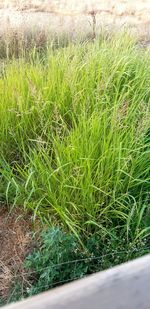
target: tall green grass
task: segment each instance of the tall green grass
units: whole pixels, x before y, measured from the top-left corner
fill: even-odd
[[[104,240],[107,236],[114,240],[125,237],[127,242],[135,243],[144,239],[150,232],[150,215],[149,211],[150,197],[150,99],[150,54],[138,48],[132,38],[125,34],[124,35],[82,44],[69,44],[68,47],[55,50],[49,47],[44,55],[39,55],[34,50],[31,54],[28,61],[23,58],[13,59],[0,67],[0,129],[1,151],[1,197],[3,201],[12,206],[18,205],[32,211],[34,219],[39,217],[50,224],[59,224],[73,232],[78,237],[83,234],[87,236],[98,232]]]

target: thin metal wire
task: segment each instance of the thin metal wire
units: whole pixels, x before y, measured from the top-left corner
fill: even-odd
[[[79,259],[68,261],[50,266],[53,268],[60,266],[65,265],[72,263],[79,263],[79,262],[91,260],[91,261],[103,259],[105,257],[110,256],[114,256],[114,258],[116,254],[120,254],[127,253],[127,254],[134,253],[143,252],[147,250],[150,250],[150,247],[146,247],[142,249],[138,249],[136,248],[126,251],[127,250],[118,251],[114,251],[110,253],[105,254],[97,257],[91,257],[87,258]],[[87,277],[87,274],[85,274],[85,275],[72,278],[58,281],[53,282],[49,284],[40,285],[38,288],[36,285],[36,291],[41,291],[41,289],[44,291],[48,290],[59,285],[75,281]],[[25,276],[26,275],[37,273],[37,271],[32,271],[24,273],[23,272],[23,276],[21,274],[17,274],[11,277],[13,278],[17,278]],[[29,296],[30,288],[32,288],[32,284],[30,282],[30,287],[25,286],[25,290],[22,285],[22,298],[24,295],[24,291],[28,292],[28,296]],[[49,265],[48,267],[42,268],[41,267],[38,271],[43,271],[49,268]],[[10,298],[11,300],[11,296],[15,293],[15,287],[12,292]],[[101,270],[100,268],[99,271]],[[34,284],[33,287],[34,289]],[[103,264],[103,261],[102,262]]]
[[[45,289],[46,290],[54,287],[61,284],[75,281],[76,280],[82,279],[87,277],[88,276],[86,273],[85,275],[72,278],[59,281],[53,282],[50,284],[40,285],[38,289],[38,287],[35,288],[41,291],[41,289]],[[103,257],[108,256],[115,253],[116,254],[120,254],[121,252],[121,254],[126,252],[127,253],[134,253],[143,251],[150,250],[150,247],[148,247],[138,250],[139,249],[134,249],[130,251],[125,251],[127,250],[115,252],[108,254],[103,255],[99,257],[95,257],[98,259],[102,258]],[[83,259],[79,260],[70,261],[73,262],[78,261],[78,262],[82,260],[82,261],[86,260],[88,259]],[[65,264],[70,263],[70,262],[66,262],[64,263],[63,263],[55,265],[54,266]],[[91,258],[94,259],[96,258]]]
[[[58,281],[57,281],[48,285],[40,285],[39,289],[41,290],[41,288],[47,288],[45,289],[50,288],[51,288],[57,285],[70,282],[73,281],[85,278],[88,276],[86,275],[85,275],[81,277],[76,277],[64,280]]]
[[[46,290],[54,287],[60,284],[71,282],[75,281],[76,280],[82,279],[87,277],[87,275],[85,275],[81,277],[76,277],[69,279],[64,280],[55,282],[48,285],[41,285],[37,288],[36,286],[36,292],[37,290],[41,291],[41,289],[44,289],[46,292]],[[9,301],[10,300],[13,295],[15,292],[15,288],[14,288],[9,298]],[[30,288],[29,286],[29,289],[27,286],[26,291],[28,290],[29,292]],[[28,296],[30,296],[29,294]],[[8,300],[8,304],[9,302]]]
[[[129,254],[130,253],[136,253],[148,250],[150,250],[150,247],[146,247],[142,249],[137,249],[135,248],[127,251],[127,250],[118,251],[114,251],[100,256],[83,258],[74,260],[72,260],[49,266],[37,269],[38,270],[35,270],[27,272],[23,272],[23,275],[29,275],[36,274],[38,272],[44,271],[50,268],[55,268],[66,265],[76,263],[91,261],[102,260],[104,257],[111,256],[113,257],[114,256],[117,254],[121,254],[125,253]],[[17,275],[12,275],[12,278],[21,277],[21,274],[15,274]]]

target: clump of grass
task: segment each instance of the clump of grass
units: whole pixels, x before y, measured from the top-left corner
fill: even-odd
[[[14,29],[10,27],[5,28],[0,34],[0,59],[7,59],[23,57],[28,57],[29,53],[31,50],[36,49],[37,52],[45,51],[47,47],[48,39],[49,35],[42,29],[37,29],[39,28],[33,29],[32,30],[21,28],[23,29]]]
[[[109,238],[116,243],[116,239],[125,237],[126,241],[133,244],[149,236],[149,198],[150,170],[149,166],[150,142],[148,137],[150,109],[150,56],[147,51],[139,50],[128,34],[124,35],[82,44],[76,44],[70,43],[66,48],[54,49],[49,47],[43,56],[39,57],[35,49],[27,60],[23,57],[12,61],[1,68],[0,88],[1,102],[0,117],[1,161],[1,195],[2,199],[13,206],[17,205],[32,210],[33,218],[37,216],[52,225],[57,223],[70,230],[81,240],[81,235],[88,236],[95,233],[100,235],[103,243]]]
[[[49,48],[49,46],[53,49],[64,48],[68,46],[72,42],[77,43],[81,42],[86,42],[93,39],[93,31],[85,34],[81,34],[75,35],[71,32],[57,32],[53,33],[47,29],[37,27],[31,28],[23,27],[16,29],[10,26],[8,26],[2,30],[0,34],[0,57],[1,61],[21,58],[28,59],[31,53],[35,52],[41,57],[45,57],[45,54]],[[104,36],[104,33],[102,32],[101,36]]]

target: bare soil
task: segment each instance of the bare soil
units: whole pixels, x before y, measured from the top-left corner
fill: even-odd
[[[25,257],[28,252],[31,245],[31,236],[32,226],[30,217],[21,212],[20,209],[14,209],[11,214],[5,205],[5,207],[0,206],[0,299],[6,299],[11,285],[16,276],[20,277],[22,282],[27,279],[24,273],[23,266],[23,262]]]

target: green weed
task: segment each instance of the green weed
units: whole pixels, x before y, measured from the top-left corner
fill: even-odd
[[[84,248],[80,246],[76,237],[72,234],[64,232],[58,228],[50,228],[40,234],[39,240],[36,239],[36,248],[26,257],[24,264],[24,275],[26,280],[21,280],[20,276],[16,276],[13,282],[7,302],[16,301],[39,293],[72,281],[79,279],[96,272],[127,261],[149,252],[150,248],[145,247],[145,242],[140,242],[134,246],[127,245],[125,239],[121,239],[117,244],[117,247],[113,242],[113,247],[111,242],[107,241],[103,244],[100,236],[96,235],[89,237],[89,239],[84,239]]]

